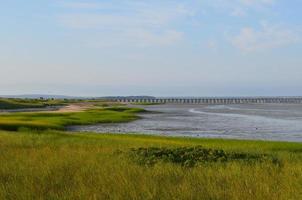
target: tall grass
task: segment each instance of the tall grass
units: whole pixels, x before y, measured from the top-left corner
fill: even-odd
[[[154,136],[132,135],[67,134],[53,131],[36,132],[30,131],[28,132],[0,132],[0,199],[170,199],[244,199],[248,200],[267,199],[277,200],[282,199],[302,199],[302,143],[246,141],[176,138],[171,138]],[[241,152],[271,154],[282,160],[282,166],[275,165],[270,162],[263,162],[247,163],[238,161],[205,163],[194,167],[189,168],[167,162],[159,162],[152,166],[139,165],[127,155],[131,148],[148,147],[163,147],[170,148],[195,146],[200,145],[205,148],[222,149],[229,152]]]
[[[137,108],[111,107],[91,109],[82,112],[66,113],[16,113],[0,115],[0,128],[11,132],[0,131],[0,199],[128,199],[232,199],[244,199],[248,200],[267,199],[275,200],[292,199],[302,199],[302,143],[251,141],[209,139],[175,138],[139,135],[83,134],[59,131],[69,125],[90,124],[106,122],[127,122],[138,118],[136,113],[145,111]],[[253,162],[245,162],[245,155]],[[151,165],[144,164],[151,161]]]

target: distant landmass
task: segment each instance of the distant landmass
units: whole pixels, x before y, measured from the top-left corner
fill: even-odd
[[[26,94],[22,95],[0,95],[0,97],[5,98],[19,98],[36,99],[40,98],[49,99],[53,98],[56,99],[86,99],[83,97],[70,96],[62,95],[54,95],[38,94]]]
[[[60,95],[56,95],[38,94],[24,94],[22,95],[0,95],[0,98],[18,98],[37,99],[41,98],[46,99],[83,99],[106,99],[110,100],[117,99],[154,99],[157,97],[149,96],[113,96],[95,97],[86,97],[74,96]]]

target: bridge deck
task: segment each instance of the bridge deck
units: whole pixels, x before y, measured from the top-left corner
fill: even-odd
[[[296,104],[302,103],[302,97],[271,97],[243,98],[239,97],[241,98],[118,98],[112,99],[112,100],[120,102],[129,103],[164,103],[183,104],[250,104],[277,103],[298,103]]]

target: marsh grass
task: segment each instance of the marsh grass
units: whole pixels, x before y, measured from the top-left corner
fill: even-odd
[[[47,99],[23,99],[5,98],[0,98],[0,110],[15,109],[37,108],[43,108],[49,106],[53,106],[64,105],[73,102],[73,100],[65,100]]]
[[[46,105],[40,102],[33,102],[21,101],[6,99],[0,99],[0,109],[15,109],[32,108],[41,108],[46,106]]]
[[[204,139],[173,138],[154,136],[135,135],[87,134],[69,134],[57,131],[40,131],[6,132],[1,131],[0,136],[0,199],[170,199],[244,199],[248,200],[267,199],[277,200],[282,199],[301,199],[302,169],[302,143],[247,141]],[[126,153],[120,152],[128,152],[132,149],[153,148],[172,150],[178,149],[186,151],[190,148],[195,148],[199,146],[206,149],[217,149],[225,152],[242,153],[250,155],[272,155],[282,161],[282,166],[276,165],[269,160],[265,160],[251,164],[247,162],[236,161],[224,162],[209,162],[189,168],[172,162],[156,162],[151,166],[139,165]]]
[[[11,131],[0,131],[0,199],[95,199],[157,199],[211,199],[215,200],[236,199],[254,200],[263,199],[273,200],[302,199],[302,144],[298,143],[209,139],[177,138],[141,135],[95,134],[82,134],[59,131],[70,125],[123,122],[127,122],[139,118],[136,114],[145,111],[137,108],[115,107],[107,106],[74,113],[14,113],[0,115],[0,128]]]
[[[60,130],[64,130],[66,126],[75,125],[81,125],[101,123],[105,123],[126,122],[134,120],[140,118],[135,114],[141,112],[145,110],[137,108],[115,107],[109,107],[107,108],[103,108],[87,110],[82,112],[57,113],[51,112],[40,112],[18,113],[13,113],[0,115],[0,129],[4,130],[15,131],[19,130],[21,128],[27,128],[37,130],[55,129]]]

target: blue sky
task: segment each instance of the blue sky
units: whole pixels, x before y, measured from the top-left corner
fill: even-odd
[[[111,0],[45,0],[41,1],[35,0],[0,0],[0,21],[1,25],[0,38],[0,94],[22,94],[33,93],[93,96],[116,95],[198,96],[302,95],[302,0],[189,0],[185,1],[175,0]]]

